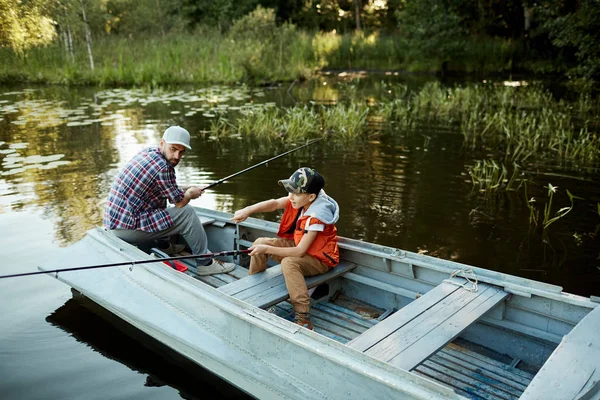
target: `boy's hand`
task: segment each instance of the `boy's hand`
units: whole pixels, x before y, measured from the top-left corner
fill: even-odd
[[[248,249],[251,250],[250,255],[251,256],[256,256],[260,255],[267,254],[267,253],[269,246],[267,245],[262,245],[258,244],[260,245],[254,245]]]
[[[239,223],[245,221],[250,215],[246,208],[245,208],[235,212],[234,216],[229,220],[232,221],[236,223]]]

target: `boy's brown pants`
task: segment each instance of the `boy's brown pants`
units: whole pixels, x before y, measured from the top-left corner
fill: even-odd
[[[271,255],[268,256],[275,261],[280,263],[291,302],[296,313],[309,313],[310,301],[306,283],[304,277],[322,274],[328,271],[329,267],[310,255],[306,254],[302,257],[282,257]],[[277,247],[295,247],[295,243],[293,240],[276,238],[264,238],[255,239],[253,245],[262,244]],[[252,256],[249,269],[249,274],[251,275],[265,270],[267,266],[267,255],[262,255],[258,256]]]

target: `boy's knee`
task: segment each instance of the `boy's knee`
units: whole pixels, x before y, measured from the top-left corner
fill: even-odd
[[[281,260],[280,264],[281,264],[282,273],[285,275],[289,272],[298,270],[298,258],[296,257],[286,257]]]
[[[261,238],[257,238],[253,243],[253,245],[266,244],[268,244],[270,240],[270,238],[264,237],[259,237]]]

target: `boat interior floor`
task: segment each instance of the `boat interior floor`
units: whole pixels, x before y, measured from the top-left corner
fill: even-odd
[[[457,338],[411,370],[414,373],[452,388],[456,393],[471,399],[518,399],[533,378],[538,368],[526,365],[517,360]],[[321,296],[328,293],[326,283],[317,287],[311,295],[311,313],[314,331],[341,343],[346,344],[392,314],[396,310],[384,310],[338,293],[332,296]],[[218,288],[248,276],[248,270],[238,265],[232,273],[209,276],[196,276],[192,267],[187,274],[213,287]],[[282,301],[266,310],[292,322],[294,315],[292,305],[287,301]]]

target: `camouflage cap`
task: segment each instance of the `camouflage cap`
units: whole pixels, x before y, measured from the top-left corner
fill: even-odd
[[[303,167],[297,170],[291,175],[289,179],[279,180],[278,183],[285,188],[288,192],[296,194],[303,193],[309,193],[318,194],[325,184],[324,179],[318,172],[311,168]]]

